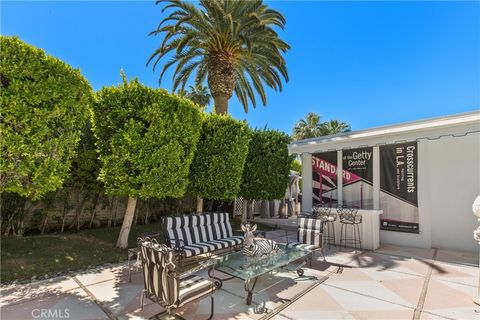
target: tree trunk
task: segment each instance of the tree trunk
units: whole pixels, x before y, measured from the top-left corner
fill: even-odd
[[[43,235],[45,231],[46,227],[48,223],[48,214],[44,216],[41,228],[41,234]]]
[[[122,248],[124,249],[128,247],[128,238],[132,223],[133,217],[134,217],[137,200],[137,198],[129,197],[125,214],[123,222],[118,239],[116,245],[117,247]]]
[[[145,225],[148,224],[149,220],[150,212],[150,204],[148,201],[146,204],[146,207],[144,219],[144,223]]]
[[[213,212],[213,204],[214,200],[211,200],[207,202],[206,208],[206,212]]]
[[[227,114],[228,112],[228,100],[229,100],[227,95],[220,94],[214,97],[214,101],[215,113],[220,114]]]
[[[89,226],[90,230],[92,228],[94,219],[95,218],[96,210],[97,205],[100,197],[100,193],[98,192],[96,192],[94,197],[91,209],[91,216]]]
[[[76,230],[79,231],[80,229],[80,221],[81,216],[83,213],[86,201],[86,195],[83,195],[79,204],[77,205],[79,205],[76,209]]]
[[[136,227],[137,224],[139,212],[137,205],[134,212],[134,220],[133,225],[135,225]],[[143,204],[141,201],[139,208],[140,206],[140,210],[142,208]]]
[[[246,221],[243,222],[247,222],[249,220],[253,220],[254,203],[253,200],[247,200],[247,209],[246,216],[247,214]]]
[[[63,233],[65,228],[66,215],[68,210],[69,205],[68,203],[69,199],[69,195],[68,191],[65,190],[63,202],[62,215],[61,233]]]
[[[122,199],[118,197],[115,197],[115,208],[113,212],[113,227],[116,227],[117,220],[116,222],[119,205],[119,202],[121,206],[123,202],[121,203],[120,203]]]
[[[196,209],[196,213],[202,213],[203,211],[203,198],[199,197],[197,197]]]

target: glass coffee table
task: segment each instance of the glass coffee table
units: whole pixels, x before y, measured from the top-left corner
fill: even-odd
[[[209,262],[210,267],[208,273],[218,288],[222,287],[222,281],[238,278],[245,281],[245,290],[247,293],[246,304],[250,306],[252,299],[253,291],[257,281],[258,277],[272,271],[275,271],[281,268],[288,271],[296,271],[299,276],[303,276],[304,273],[302,268],[312,257],[312,250],[297,248],[289,248],[284,244],[278,244],[280,250],[276,253],[266,257],[257,258],[244,256],[241,251],[231,253],[221,256],[211,258]],[[231,276],[227,278],[219,278],[214,275],[216,270]],[[287,268],[291,263],[300,259],[300,262],[291,268]]]

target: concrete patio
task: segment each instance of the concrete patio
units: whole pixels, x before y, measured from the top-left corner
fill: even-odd
[[[251,307],[245,305],[243,283],[239,280],[225,281],[222,288],[215,293],[215,319],[480,319],[480,308],[471,301],[477,293],[478,275],[478,256],[470,253],[383,245],[375,252],[361,252],[326,250],[327,262],[323,262],[318,254],[311,268],[306,269],[305,275],[317,277],[298,277],[296,273],[284,271],[263,276],[259,279]],[[131,282],[128,281],[128,271],[126,264],[78,273],[73,276],[64,277],[23,285],[16,285],[1,289],[1,318],[14,320],[33,319],[147,319],[164,310],[156,304],[148,302],[142,311],[140,307],[140,294],[143,287],[141,270],[135,270]],[[204,319],[208,317],[210,302],[206,299],[189,305],[177,311],[186,319]],[[288,238],[293,241],[294,233],[279,230],[267,234],[268,238],[283,242]]]

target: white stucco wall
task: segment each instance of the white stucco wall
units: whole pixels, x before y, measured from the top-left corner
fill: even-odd
[[[473,231],[476,227],[477,222],[472,212],[472,204],[474,200],[480,193],[480,132],[459,138],[447,137],[438,140],[428,141],[426,146],[428,159],[423,159],[428,162],[428,184],[430,196],[429,202],[431,218],[432,247],[471,251],[478,251],[478,244],[473,238]]]

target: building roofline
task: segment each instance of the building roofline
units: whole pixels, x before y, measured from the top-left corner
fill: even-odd
[[[480,110],[472,111],[450,115],[418,120],[414,121],[395,124],[376,127],[326,136],[301,140],[292,142],[289,146],[290,151],[293,151],[297,148],[328,143],[344,142],[351,141],[358,139],[365,139],[371,137],[377,137],[407,133],[418,131],[426,131],[439,128],[473,123],[478,122],[480,131]]]

